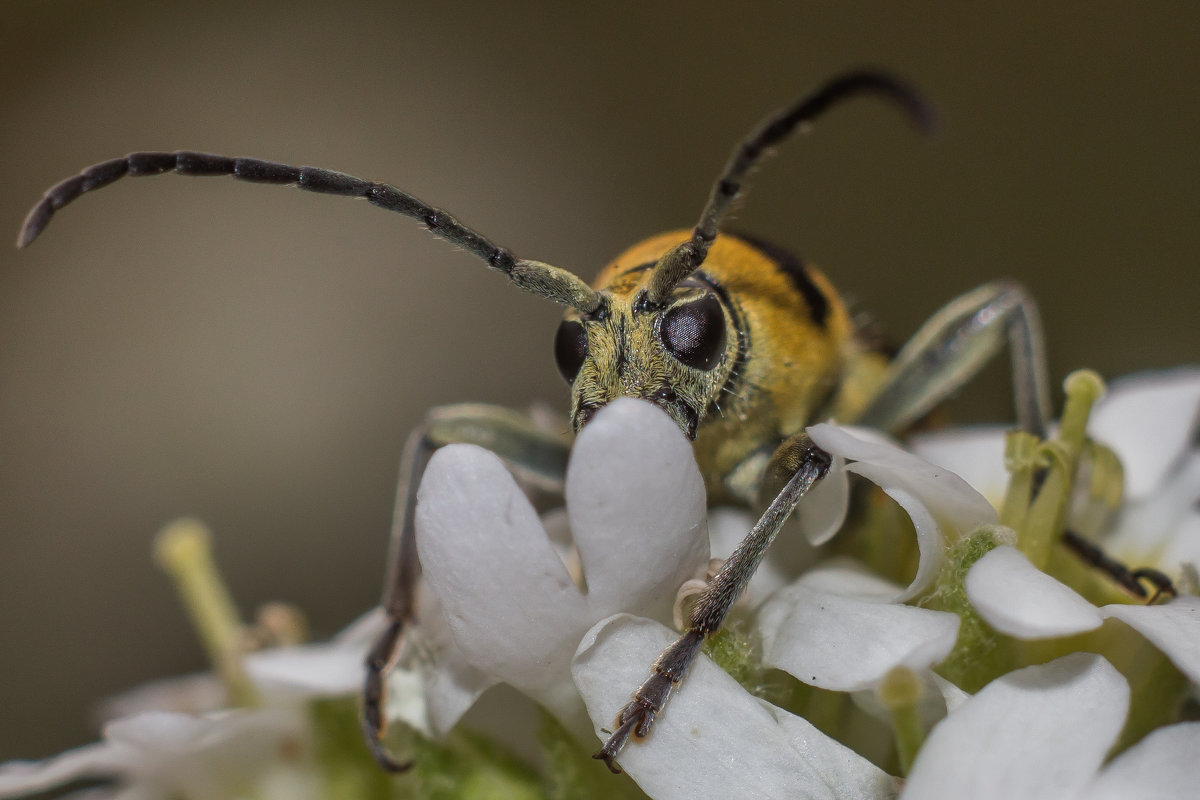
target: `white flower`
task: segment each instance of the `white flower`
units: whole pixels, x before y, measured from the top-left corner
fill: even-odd
[[[676,690],[644,746],[634,743],[622,751],[620,765],[656,800],[704,797],[773,798],[787,797],[826,798],[886,798],[895,796],[894,780],[864,758],[817,730],[807,721],[751,695],[705,656],[700,654],[683,683]],[[603,738],[602,728],[628,700],[632,689],[647,677],[647,667],[678,634],[650,620],[620,614],[596,625],[582,641],[574,665],[575,678],[594,720],[598,720],[597,733]]]
[[[1200,412],[1200,368],[1179,370],[1115,381],[1108,397],[1098,402],[1088,423],[1091,436],[1112,446],[1124,464],[1127,502],[1118,512],[1115,524],[1103,534],[1100,544],[1108,554],[1133,567],[1155,566],[1176,579],[1185,563],[1194,563],[1200,552],[1200,453],[1191,444]],[[1120,619],[1155,644],[1194,683],[1200,683],[1200,598],[1185,596],[1154,606],[1112,604],[1098,608],[1071,589],[1035,567],[1024,555],[1010,547],[999,547],[983,556],[969,571],[966,582],[967,596],[982,618],[1000,632],[1022,639],[1054,638],[1095,630],[1108,618]],[[960,461],[963,454],[947,447],[948,436],[937,442],[940,457]]]
[[[1184,723],[1156,730],[1105,767],[1101,765],[1124,725],[1129,703],[1129,688],[1124,678],[1100,656],[1078,652],[1044,665],[1026,667],[998,678],[952,713],[933,730],[917,757],[901,797],[922,800],[971,798],[975,800],[1125,800],[1130,797],[1191,797],[1200,783],[1200,723]]]
[[[849,692],[872,689],[895,667],[903,666],[921,674],[945,659],[955,645],[960,621],[956,614],[894,603],[899,587],[853,566],[844,564],[817,567],[769,599],[758,613],[757,624],[763,640],[763,665],[783,669],[803,682],[824,689]]]
[[[168,712],[147,712],[109,723],[104,729],[102,742],[78,748],[41,762],[10,762],[0,767],[0,798],[19,797],[60,787],[82,778],[116,778],[111,797],[153,800],[186,797],[190,800],[224,800],[250,790],[254,797],[302,800],[319,796],[319,779],[313,766],[308,723],[301,709],[275,709],[221,712],[198,716]]]
[[[966,583],[968,598],[983,618],[1000,632],[1023,639],[1041,639],[1081,633],[1098,628],[1106,618],[1116,618],[1138,631],[1160,649],[1193,683],[1200,684],[1200,597],[1183,596],[1159,605],[1112,604],[1097,608],[1072,590],[1036,568],[1017,550],[1002,545],[987,553],[969,571]]]
[[[845,467],[846,471],[860,474],[878,485],[908,513],[916,529],[920,558],[916,574],[908,588],[894,596],[898,602],[912,599],[928,588],[945,560],[946,547],[964,534],[996,521],[995,511],[984,497],[959,476],[883,440],[876,433],[870,438],[861,430],[852,431],[830,424],[820,424],[807,429],[814,442],[836,458],[854,462]]]
[[[1200,565],[1200,452],[1195,439],[1200,419],[1200,368],[1184,368],[1115,382],[1107,402],[1100,403],[1093,415],[1092,435],[1113,447],[1125,465],[1126,501],[1103,541],[1105,549],[1112,556],[1132,566],[1156,566],[1174,579],[1180,578],[1182,564]]]
[[[946,547],[965,534],[996,521],[995,511],[985,499],[958,476],[906,452],[872,432],[824,424],[808,429],[814,441],[835,457],[835,468],[848,461],[845,471],[860,474],[876,483],[911,516],[920,550],[920,563],[911,585],[905,590],[849,561],[820,564],[771,597],[758,612],[757,625],[762,641],[764,666],[780,668],[807,684],[831,691],[857,692],[855,699],[874,715],[887,715],[872,692],[897,667],[907,668],[930,689],[921,705],[924,717],[940,718],[961,693],[954,686],[932,674],[931,669],[944,660],[956,644],[960,621],[956,614],[902,603],[926,591],[944,562]]]
[[[565,493],[571,531],[582,571],[583,586],[576,584],[531,505],[496,455],[467,444],[442,448],[430,461],[418,494],[417,537],[424,578],[441,605],[441,612],[457,649],[477,673],[456,684],[471,700],[496,681],[508,683],[543,705],[576,731],[583,729],[584,708],[571,680],[570,661],[586,631],[599,620],[623,611],[669,621],[676,589],[686,580],[702,573],[709,559],[703,483],[686,440],[667,416],[647,403],[628,399],[615,401],[598,414],[576,440],[569,466]],[[433,673],[445,672],[448,664],[435,658]]]
[[[108,711],[134,710],[104,725],[101,741],[40,761],[14,761],[0,765],[0,798],[19,797],[60,787],[78,779],[113,779],[116,783],[98,796],[142,799],[186,797],[190,800],[221,800],[247,792],[260,799],[300,800],[321,796],[322,783],[313,748],[314,729],[306,705],[310,700],[356,696],[361,689],[366,650],[386,622],[378,610],[364,616],[328,643],[272,648],[246,655],[245,669],[264,701],[264,708],[221,710],[228,694],[212,672],[162,680],[141,686],[103,704]],[[400,704],[422,696],[410,679],[407,692],[399,692]]]
[[[927,463],[870,434],[824,425],[809,429],[813,440],[836,458],[829,478],[836,488],[818,502],[834,505],[818,509],[812,518],[831,520],[845,515],[847,469],[873,479],[910,514],[918,533],[922,564],[907,590],[846,563],[819,566],[768,598],[756,616],[765,665],[784,669],[806,683],[839,692],[874,689],[893,668],[904,666],[933,683],[928,670],[945,658],[955,643],[960,620],[953,614],[903,605],[898,601],[925,590],[944,558],[946,543],[996,519],[989,502],[955,475]],[[894,793],[890,779],[859,756],[832,741],[802,719],[752,696],[701,656],[686,677],[646,742],[629,745],[620,756],[621,765],[654,798],[737,795],[744,796],[881,797]],[[615,713],[647,674],[647,665],[676,637],[669,630],[625,614],[599,623],[580,646],[574,665],[575,678],[601,740]]]
[[[1124,467],[1125,499],[1114,521],[1101,532],[1099,543],[1110,556],[1132,567],[1156,567],[1175,580],[1181,576],[1183,564],[1200,564],[1200,452],[1193,442],[1200,419],[1200,368],[1185,367],[1167,371],[1130,376],[1111,382],[1107,395],[1096,403],[1088,422],[1088,436],[1112,448]],[[960,475],[999,507],[1009,478],[1004,470],[1004,428],[992,426],[925,434],[913,438],[913,452]]]

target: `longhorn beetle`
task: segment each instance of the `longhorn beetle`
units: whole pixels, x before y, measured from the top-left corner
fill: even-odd
[[[662,408],[692,441],[711,502],[758,503],[763,486],[783,486],[766,497],[766,510],[693,607],[684,633],[660,655],[646,680],[616,717],[612,735],[596,755],[617,772],[615,761],[629,738],[647,736],[674,686],[682,680],[705,638],[719,628],[789,514],[828,469],[830,460],[803,432],[809,422],[830,417],[893,432],[902,432],[962,385],[1009,343],[1019,427],[1044,437],[1049,413],[1041,329],[1034,303],[1018,284],[990,283],[955,299],[927,321],[893,359],[886,357],[853,322],[842,299],[821,272],[764,242],[722,231],[722,225],[748,174],[773,147],[844,99],[871,94],[897,105],[922,131],[931,129],[932,111],[916,92],[890,74],[858,70],[839,76],[768,118],[739,143],[714,185],[694,229],[661,234],[633,246],[602,270],[592,286],[560,267],[517,257],[447,213],[389,185],[323,169],[193,152],[139,152],[95,165],[51,188],[29,214],[19,234],[18,247],[31,244],[58,210],[81,195],[128,175],[231,175],[250,182],[297,186],[310,191],[355,197],[422,222],[431,233],[466,250],[524,290],[568,307],[553,344],[558,369],[571,387],[570,425],[575,434],[604,406],[620,395],[644,398]],[[409,440],[382,603],[391,621],[366,661],[363,722],[369,745],[380,764],[395,771],[410,765],[395,761],[384,745],[384,680],[416,615],[414,596],[419,575],[414,526],[415,489],[434,449],[453,442],[475,442],[561,487],[569,445],[514,411],[471,403],[434,410]]]

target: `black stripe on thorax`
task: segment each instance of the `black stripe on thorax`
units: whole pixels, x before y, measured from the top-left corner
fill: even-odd
[[[740,240],[756,249],[770,260],[791,282],[793,286],[803,297],[809,310],[809,316],[813,323],[819,327],[824,327],[830,312],[829,300],[821,290],[813,281],[806,267],[800,258],[782,248],[756,238],[739,233],[734,235]]]

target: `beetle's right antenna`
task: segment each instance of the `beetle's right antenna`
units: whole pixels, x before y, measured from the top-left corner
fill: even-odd
[[[600,296],[581,279],[569,271],[541,262],[518,258],[453,217],[390,185],[361,179],[338,172],[309,166],[297,167],[250,158],[238,158],[188,151],[171,152],[138,152],[92,166],[52,187],[29,213],[18,235],[17,248],[28,246],[48,224],[54,213],[84,193],[106,185],[125,176],[157,175],[169,171],[185,175],[230,175],[251,182],[293,186],[315,192],[364,198],[374,205],[421,221],[431,233],[466,250],[506,275],[518,288],[589,314],[600,306]]]
[[[860,70],[838,76],[792,105],[779,111],[764,121],[737,145],[724,170],[712,188],[710,196],[690,239],[675,247],[659,260],[650,279],[647,295],[650,303],[662,305],[676,285],[702,265],[734,200],[741,193],[743,179],[762,159],[770,148],[786,139],[802,125],[813,120],[842,101],[861,94],[874,94],[897,104],[926,134],[933,129],[934,112],[918,92],[899,79],[884,72]]]

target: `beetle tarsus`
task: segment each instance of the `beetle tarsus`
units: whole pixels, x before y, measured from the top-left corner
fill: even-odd
[[[397,760],[388,750],[384,742],[388,726],[385,712],[386,704],[386,677],[393,663],[400,644],[404,625],[400,620],[392,620],[384,633],[372,648],[367,658],[363,697],[362,724],[368,748],[376,762],[385,770],[392,773],[404,772],[411,768],[414,762]]]

